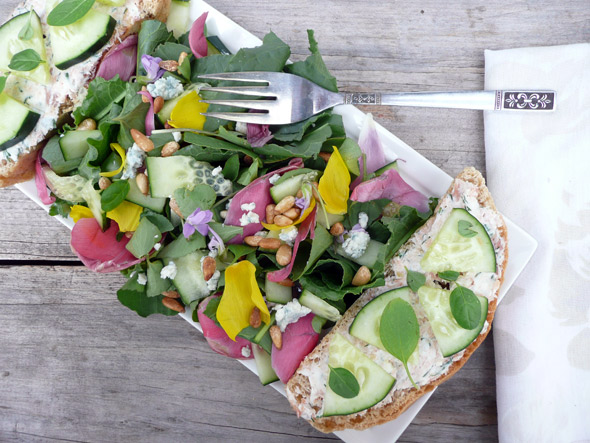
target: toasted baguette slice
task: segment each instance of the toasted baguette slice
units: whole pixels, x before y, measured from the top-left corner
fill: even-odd
[[[288,383],[286,389],[288,398],[297,415],[306,419],[317,429],[325,433],[346,429],[364,429],[387,422],[397,417],[421,396],[449,378],[464,365],[469,357],[484,339],[489,331],[496,307],[499,290],[503,281],[508,257],[507,230],[504,220],[497,211],[481,174],[473,168],[467,168],[456,177],[446,194],[441,198],[433,216],[409,239],[386,267],[386,286],[366,291],[348,310],[343,317],[304,360]],[[412,386],[400,361],[384,351],[350,335],[348,331],[358,312],[370,301],[385,291],[407,285],[406,268],[421,272],[420,261],[441,228],[453,208],[465,208],[486,226],[496,254],[496,272],[478,276],[474,273],[463,273],[456,282],[471,289],[478,295],[488,297],[488,311],[485,325],[478,337],[465,349],[447,358],[443,357],[431,327],[416,294],[412,294],[412,305],[419,321],[421,337],[417,361],[410,360],[409,368],[419,389]],[[332,339],[337,332],[396,379],[396,383],[385,398],[369,409],[348,415],[322,417],[323,403],[328,377],[328,350]],[[437,286],[437,274],[426,273],[427,278],[426,285]]]
[[[52,62],[52,52],[49,40],[45,39],[47,61],[50,67],[51,79],[49,85],[43,85],[11,75],[6,83],[6,91],[18,100],[24,102],[27,97],[34,97],[27,100],[28,105],[41,116],[35,128],[23,141],[5,150],[0,152],[0,188],[32,179],[35,173],[34,165],[38,151],[43,148],[47,140],[66,119],[68,115],[85,97],[88,84],[94,78],[101,61],[110,49],[129,35],[137,32],[143,20],[157,19],[166,22],[170,7],[170,0],[127,0],[123,6],[105,9],[118,21],[110,41],[94,54],[94,56],[65,70],[58,70]],[[45,35],[48,35],[47,15],[51,11],[46,9],[46,0],[26,0],[13,11],[12,17],[33,9],[39,15]]]

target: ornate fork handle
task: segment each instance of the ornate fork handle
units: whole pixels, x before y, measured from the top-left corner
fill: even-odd
[[[457,92],[424,92],[392,93],[343,93],[345,103],[359,105],[387,105],[469,109],[488,110],[517,110],[540,111],[555,111],[555,101],[556,95],[555,91],[515,91],[491,90],[489,91]]]

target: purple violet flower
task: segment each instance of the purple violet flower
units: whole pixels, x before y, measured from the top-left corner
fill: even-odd
[[[224,248],[224,243],[220,236],[207,224],[213,220],[213,213],[208,210],[202,210],[198,207],[192,214],[188,216],[183,227],[183,235],[188,239],[196,230],[205,237],[209,235],[211,239],[208,245],[208,249],[212,251],[215,249],[221,252]]]
[[[312,193],[311,185],[308,183],[304,183],[301,188],[301,189],[303,196],[300,198],[296,198],[295,202],[295,206],[296,206],[301,209],[302,213],[303,212],[309,207],[311,199]]]
[[[141,61],[143,68],[147,71],[147,76],[152,82],[158,80],[165,73],[164,69],[160,68],[159,63],[163,60],[158,57],[153,57],[149,55],[145,54],[141,56]]]

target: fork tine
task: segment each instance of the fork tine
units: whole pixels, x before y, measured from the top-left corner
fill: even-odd
[[[272,100],[225,100],[221,99],[219,100],[201,100],[202,103],[206,103],[212,105],[219,105],[232,106],[242,108],[246,108],[258,110],[269,110],[276,106],[276,101]]]
[[[248,123],[263,124],[270,124],[269,118],[269,114],[257,113],[233,112],[211,112],[209,113],[202,113],[205,117],[210,118],[210,117],[224,120],[228,120],[238,122]]]
[[[198,78],[202,79],[219,80],[224,80],[248,82],[259,82],[268,83],[270,76],[275,73],[255,71],[251,71],[249,72],[238,72],[216,73],[199,75]]]
[[[269,89],[267,86],[254,87],[240,86],[236,86],[232,87],[231,86],[227,87],[203,87],[199,90],[204,91],[212,92],[229,93],[243,95],[256,96],[269,97],[276,96]]]

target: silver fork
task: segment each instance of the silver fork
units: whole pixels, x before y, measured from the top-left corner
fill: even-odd
[[[412,106],[485,110],[509,110],[554,111],[555,105],[556,91],[500,90],[442,92],[372,93],[337,93],[329,91],[301,77],[287,73],[265,72],[253,72],[211,73],[199,76],[199,79],[254,83],[254,86],[230,86],[202,87],[202,91],[234,94],[253,97],[252,99],[225,99],[203,100],[205,103],[250,109],[258,112],[209,112],[202,115],[232,121],[273,125],[295,123],[332,107],[343,104]]]

